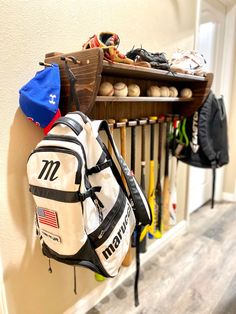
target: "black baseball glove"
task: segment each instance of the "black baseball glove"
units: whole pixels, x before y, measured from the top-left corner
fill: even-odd
[[[166,70],[168,71],[170,70],[170,66],[167,59],[166,58],[165,54],[163,52],[159,53],[158,52],[154,53],[149,52],[142,48],[133,49],[135,48],[132,49],[125,55],[129,58],[135,61],[145,61],[150,63],[151,67],[158,69]]]

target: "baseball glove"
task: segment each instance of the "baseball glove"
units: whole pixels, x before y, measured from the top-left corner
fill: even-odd
[[[89,39],[82,47],[84,49],[89,49],[97,47],[102,48],[104,51],[104,59],[109,62],[111,63],[116,62],[120,63],[133,64],[134,62],[123,54],[118,51],[118,47],[120,42],[119,36],[117,34],[110,32],[101,32],[100,34],[91,36]]]
[[[126,57],[135,61],[145,61],[149,63],[150,63],[151,67],[158,69],[166,70],[168,71],[170,70],[170,66],[167,59],[166,58],[165,54],[163,52],[159,53],[157,52],[155,53],[149,52],[142,48],[140,48],[134,49],[134,48],[127,53],[126,52]]]

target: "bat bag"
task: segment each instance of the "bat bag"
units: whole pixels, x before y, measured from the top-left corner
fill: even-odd
[[[180,155],[176,157],[189,165],[201,168],[211,168],[213,173],[212,178],[212,196],[211,207],[214,208],[214,197],[216,174],[216,169],[229,163],[228,143],[227,126],[227,117],[223,97],[217,98],[211,90],[208,96],[202,106],[191,117],[187,119],[186,126],[186,131],[190,144],[182,150]]]

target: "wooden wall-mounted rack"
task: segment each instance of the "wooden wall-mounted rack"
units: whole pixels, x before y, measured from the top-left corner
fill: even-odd
[[[57,53],[46,54],[45,63],[55,63],[59,64],[61,76],[61,91],[60,108],[63,114],[68,113],[68,101],[70,93],[70,84],[65,71],[64,62],[61,58],[62,56],[66,57],[71,56],[75,57],[79,62],[75,64],[71,62],[70,67],[77,79],[75,87],[80,104],[80,110],[93,119],[107,119],[112,118],[116,120],[121,118],[134,119],[147,116],[165,114],[177,114],[181,116],[188,116],[201,106],[209,92],[213,79],[213,73],[208,73],[206,77],[202,77],[184,74],[173,74],[166,71],[143,67],[116,63],[112,64],[103,60],[103,49],[96,48],[67,54]],[[98,96],[98,89],[102,81],[108,81],[113,83],[122,81],[127,84],[134,83],[139,84],[141,91],[141,97],[130,97]],[[174,86],[179,90],[186,87],[191,89],[193,93],[192,98],[168,97],[146,97],[146,91],[150,85],[169,86]]]

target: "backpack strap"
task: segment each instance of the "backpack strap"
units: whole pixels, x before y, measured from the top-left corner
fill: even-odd
[[[212,210],[214,207],[214,202],[215,190],[216,174],[216,166],[215,164],[217,163],[213,164],[212,165],[212,190],[211,205]]]
[[[68,104],[68,111],[72,111],[72,104],[74,99],[74,101],[76,106],[76,110],[79,110],[80,108],[80,106],[77,94],[76,93],[75,84],[76,86],[77,79],[74,74],[70,68],[68,64],[68,62],[65,58],[65,71],[69,80],[70,84],[70,94]],[[72,60],[74,62],[72,57],[70,57]]]
[[[141,233],[141,225],[137,225],[136,228],[136,253],[135,251],[136,259],[136,271],[134,285],[134,292],[135,306],[138,306],[139,304],[139,297],[138,286],[140,271],[140,241],[139,241]]]
[[[83,128],[82,127],[78,122],[68,117],[60,117],[60,118],[56,120],[53,124],[53,125],[51,129],[57,125],[59,124],[63,124],[67,126],[72,129],[77,136],[79,135]]]
[[[124,175],[130,194],[130,196],[134,206],[134,212],[138,223],[145,225],[151,224],[152,218],[150,207],[148,202],[145,196],[137,182],[133,174],[128,167],[126,163],[120,154],[111,135],[109,127],[107,121],[103,120],[96,120],[92,122],[93,126],[98,130],[104,130],[112,147],[118,162]]]
[[[86,173],[87,175],[91,175],[95,173],[97,173],[103,170],[108,167],[111,167],[112,165],[112,164],[111,160],[107,160],[106,162],[100,163],[95,166],[88,169],[87,169]]]

